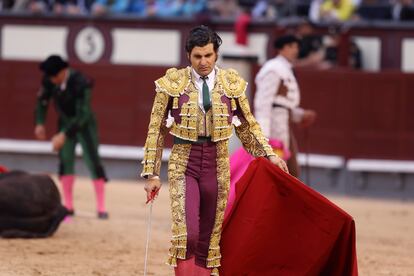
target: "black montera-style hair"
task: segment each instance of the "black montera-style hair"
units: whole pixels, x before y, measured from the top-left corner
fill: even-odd
[[[187,53],[191,53],[192,49],[197,46],[198,47],[203,47],[210,43],[213,43],[214,51],[217,52],[219,48],[222,43],[222,40],[217,33],[212,30],[208,27],[204,25],[194,27],[190,32],[188,37],[186,41],[185,50],[186,48]]]
[[[282,49],[287,45],[294,43],[296,43],[300,45],[301,41],[299,38],[294,35],[285,35],[278,37],[274,42],[274,48],[280,50]]]
[[[69,66],[68,62],[67,62],[57,55],[52,55],[39,64],[39,69],[44,72],[47,76],[52,77],[56,75],[62,70],[68,67]]]

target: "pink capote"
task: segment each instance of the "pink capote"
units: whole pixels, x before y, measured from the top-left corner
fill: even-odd
[[[255,158],[247,152],[242,146],[232,154],[230,158],[230,172],[231,178],[230,189],[228,197],[227,207],[225,213],[225,218],[227,217],[233,205],[235,198],[235,184],[241,177],[245,172],[250,164]],[[274,139],[270,139],[269,142],[270,145],[278,156],[285,160],[289,159],[291,154],[289,150],[285,148],[280,140]]]
[[[308,187],[295,178],[284,172],[264,158],[259,158],[252,162],[245,173],[235,186],[235,199],[232,210],[224,221],[221,242],[222,265],[220,271],[220,276],[236,276],[240,275],[257,276],[327,275],[332,276],[358,276],[355,237],[355,224],[352,217],[317,192]]]

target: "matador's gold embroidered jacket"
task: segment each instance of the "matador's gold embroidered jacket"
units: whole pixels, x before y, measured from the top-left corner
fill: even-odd
[[[174,136],[191,141],[197,141],[198,136],[210,136],[213,142],[229,139],[232,135],[232,124],[236,129],[236,133],[246,150],[255,157],[275,155],[272,149],[268,144],[266,139],[262,134],[260,127],[252,115],[245,92],[248,83],[240,77],[236,71],[232,69],[227,70],[216,68],[217,72],[215,84],[212,93],[212,108],[204,115],[198,104],[198,91],[192,81],[191,66],[183,69],[172,68],[167,70],[166,75],[155,81],[156,89],[156,95],[152,110],[147,139],[144,147],[143,172],[140,176],[159,175],[164,138],[168,130]],[[167,123],[168,112],[173,116],[172,125]]]
[[[164,139],[167,132],[176,137],[189,141],[197,141],[199,136],[210,137],[217,147],[217,173],[218,193],[215,222],[210,240],[209,250],[207,258],[207,267],[213,268],[212,275],[217,275],[221,257],[219,244],[221,236],[221,227],[223,222],[230,182],[230,171],[228,151],[228,140],[232,134],[233,125],[245,149],[255,157],[275,155],[261,131],[260,127],[251,113],[248,101],[245,95],[247,84],[236,71],[231,69],[227,70],[216,68],[216,78],[214,87],[211,94],[212,106],[206,114],[198,105],[198,90],[193,83],[191,67],[178,70],[174,68],[167,70],[166,75],[155,81],[156,93],[150,120],[148,134],[144,149],[143,170],[141,176],[159,175]],[[174,267],[177,263],[177,259],[186,259],[187,231],[185,221],[185,172],[191,149],[191,144],[174,144],[168,166],[168,173],[172,215],[172,237],[168,263]]]

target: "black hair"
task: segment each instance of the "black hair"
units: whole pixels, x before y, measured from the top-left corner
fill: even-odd
[[[44,72],[47,76],[51,77],[55,76],[62,70],[68,67],[69,66],[68,62],[64,61],[60,56],[56,55],[51,55],[45,60],[39,64],[39,69]]]
[[[284,48],[284,46],[289,44],[296,43],[300,45],[300,39],[294,35],[285,35],[278,37],[274,42],[274,48],[280,50]]]
[[[213,43],[214,51],[217,52],[219,48],[222,43],[222,40],[217,33],[212,30],[208,27],[204,25],[200,25],[191,29],[188,37],[186,41],[185,50],[186,48],[187,53],[191,53],[192,49],[195,47],[203,47],[210,43]]]

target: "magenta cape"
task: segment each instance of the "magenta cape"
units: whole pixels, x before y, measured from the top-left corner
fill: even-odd
[[[285,173],[264,158],[259,158],[252,162],[245,173],[236,185],[236,197],[232,210],[224,222],[221,244],[222,259],[221,276],[240,276],[244,275],[255,276],[289,276],[316,276],[320,275],[335,276],[358,275],[355,241],[355,226],[353,218],[320,194],[306,186],[297,179]]]

